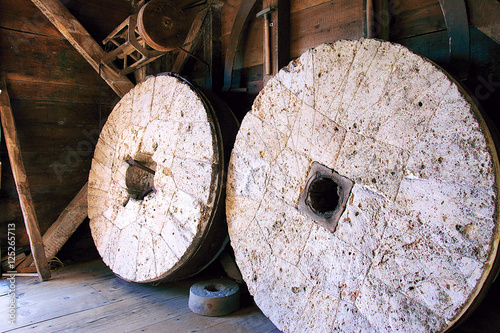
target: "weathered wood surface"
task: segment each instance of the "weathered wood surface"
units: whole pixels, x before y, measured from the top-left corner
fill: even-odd
[[[129,92],[113,110],[101,133],[95,152],[89,179],[88,199],[90,224],[96,246],[105,263],[118,275],[129,281],[144,282],[185,277],[189,276],[175,276],[184,269],[191,270],[190,274],[194,274],[209,261],[222,244],[226,233],[224,225],[218,223],[217,212],[223,210],[218,208],[224,172],[222,140],[217,119],[200,94],[184,81],[170,75],[161,75],[147,79]],[[124,161],[127,155],[156,171],[153,175],[129,165]],[[211,234],[221,238],[219,244],[216,238],[212,244],[207,244]],[[139,193],[153,186],[157,190],[146,195]],[[206,256],[199,262],[194,262],[197,255]]]
[[[291,42],[290,46],[291,58],[295,58],[299,56],[307,49],[325,42],[332,42],[338,39],[353,39],[365,36],[365,28],[364,1],[357,0],[353,1],[342,0],[326,2],[300,11],[294,12],[292,6],[292,12],[290,16],[290,34]]]
[[[15,123],[5,82],[5,78],[2,74],[0,78],[0,87],[3,91],[0,95],[0,110],[1,122],[8,152],[11,167],[19,198],[21,208],[27,233],[29,237],[29,242],[37,270],[39,275],[42,280],[48,280],[51,276],[44,250],[36,214],[24,165]],[[13,246],[15,247],[15,241]]]
[[[208,8],[203,8],[205,9],[199,11],[191,25],[190,29],[182,46],[182,51],[178,54],[176,59],[172,68],[172,72],[179,73],[181,72],[189,56],[189,53],[193,53],[197,51],[197,48],[201,41],[201,29],[206,17],[208,12]]]
[[[2,61],[2,68],[7,69],[11,68],[16,70],[8,73],[8,80],[43,82],[62,85],[60,84],[77,85],[82,87],[98,85],[98,77],[81,58],[65,40],[59,39],[52,37],[41,36],[15,30],[8,30],[0,34],[0,57]],[[59,50],[55,53],[51,50]]]
[[[305,50],[321,43],[328,42],[343,38],[357,38],[365,36],[365,28],[364,1],[334,1],[312,0],[310,1],[290,1],[289,6],[290,13],[289,26],[288,37],[285,37],[285,42],[289,41],[289,52],[278,56],[288,57],[290,59],[300,56]],[[242,54],[242,61],[235,61],[233,71],[263,66],[263,45],[262,41],[263,31],[262,18],[256,18],[255,14],[263,8],[255,5],[250,15],[248,23],[244,27],[238,51]],[[222,47],[227,66],[228,56],[226,52],[234,42],[231,36],[233,25],[236,20],[240,7],[248,4],[247,1],[230,0],[226,2],[222,10]],[[248,88],[249,93],[255,94],[262,88],[264,79],[261,68],[258,69],[260,75],[253,78],[254,81],[241,80],[240,86]],[[268,4],[279,2],[279,1],[264,1]],[[271,16],[273,20],[279,19],[275,14]],[[276,33],[271,26],[271,36]],[[226,82],[224,88],[229,88]],[[280,23],[275,21],[274,24]]]
[[[31,0],[59,31],[75,48],[96,71],[99,71],[99,65],[104,53],[103,49],[97,43],[88,33],[85,29],[74,17],[63,4],[56,0]],[[114,75],[108,68],[103,68],[101,74],[103,78],[114,91],[121,97],[131,89],[133,85],[126,76],[120,75]]]
[[[491,269],[498,250],[499,228],[496,212],[498,208],[498,158],[493,141],[479,112],[453,80],[433,65],[400,45],[366,39],[322,45],[308,51],[279,72],[256,98],[252,110],[243,120],[232,154],[229,170],[226,201],[229,232],[237,263],[256,303],[278,328],[287,332],[324,331],[354,331],[377,332],[393,331],[424,332],[445,330],[457,321],[495,274]],[[313,161],[317,161],[355,182],[346,207],[333,234],[296,209]]]
[[[404,38],[426,34],[442,30],[446,30],[446,26],[441,8],[438,0],[424,0],[420,1],[402,1],[392,2],[389,7],[389,14],[391,18],[390,33],[390,40],[398,40]]]
[[[500,4],[498,1],[490,0],[483,1],[479,0],[467,0],[468,13],[470,18],[471,23],[490,37],[498,43],[500,43],[500,22],[498,18],[500,17]]]
[[[42,240],[44,246],[46,258],[50,258],[56,255],[62,247],[85,219],[87,216],[87,204],[88,184],[85,184],[83,187],[75,197],[59,216],[58,218],[43,235]],[[23,263],[26,267],[31,265],[33,258],[31,254]]]
[[[6,320],[0,321],[0,331],[21,332],[74,332],[78,331],[107,332],[134,332],[138,331],[151,332],[239,332],[280,333],[275,327],[259,310],[254,304],[244,304],[241,309],[229,316],[216,318],[200,316],[189,310],[188,305],[189,288],[194,283],[199,282],[202,277],[196,277],[183,282],[157,285],[130,283],[119,278],[99,260],[86,263],[66,266],[53,273],[53,280],[49,283],[37,283],[38,278],[26,277],[16,279],[18,307],[16,325],[9,324]],[[1,280],[0,285],[0,308],[8,309],[8,280]],[[1,315],[7,314],[3,309]],[[217,277],[214,273],[211,277]]]

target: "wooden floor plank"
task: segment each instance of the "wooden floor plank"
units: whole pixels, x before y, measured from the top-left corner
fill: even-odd
[[[33,324],[43,322],[52,318],[76,314],[82,311],[93,308],[110,302],[97,293],[88,285],[73,286],[75,287],[64,288],[58,291],[56,290],[50,293],[38,294],[28,294],[16,295],[17,301],[17,310],[16,327],[22,327]],[[8,297],[0,297],[0,307],[4,312],[8,307]],[[0,331],[5,331],[13,327],[7,321],[0,321]],[[7,313],[1,317],[7,318]]]
[[[135,331],[139,331],[144,325],[169,318],[173,316],[171,309],[175,309],[174,314],[180,309],[185,302],[183,298],[177,298],[160,301],[156,300],[151,300],[151,296],[147,296],[136,299],[131,298],[106,304],[80,312],[76,314],[55,318],[17,329],[12,331],[17,333],[38,331],[39,332],[63,332],[71,331],[76,332],[80,331],[93,332],[125,332],[125,329]]]
[[[188,287],[185,281],[178,284],[172,284],[172,286],[164,285],[154,286],[150,284],[140,284],[129,282],[119,278],[114,278],[90,284],[97,292],[111,301],[126,300],[124,299],[132,298],[145,297],[151,295],[155,295],[164,299],[173,298],[181,296],[185,296],[189,286]]]
[[[151,324],[142,328],[141,332],[149,332],[153,333],[162,331],[162,328],[167,327],[173,332],[195,332],[212,333],[229,332],[248,333],[257,332],[261,333],[272,332],[278,332],[274,326],[254,305],[247,308],[241,309],[229,315],[221,317],[211,317],[201,316],[188,311],[172,319]],[[131,330],[127,330],[124,332],[131,332]]]
[[[16,278],[16,296],[20,299],[26,296],[33,297],[43,297],[52,298],[53,293],[82,285],[87,286],[91,283],[95,283],[104,279],[117,278],[107,267],[96,266],[80,265],[75,268],[72,267],[64,268],[54,272],[51,280],[41,283],[39,278],[35,277],[20,277]],[[8,283],[5,279],[2,283]],[[93,288],[91,291],[96,292]]]
[[[260,311],[253,303],[246,302],[243,308],[230,315],[221,317],[203,317],[191,312],[188,306],[189,289],[192,284],[208,277],[200,276],[179,282],[155,285],[131,283],[117,277],[99,259],[97,261],[65,267],[53,273],[53,277],[50,281],[41,283],[39,278],[16,278],[17,316],[17,324],[13,326],[4,321],[0,321],[0,332],[59,332],[63,331],[114,332],[135,332],[139,331],[152,332],[164,331],[173,332],[241,332],[278,333],[275,327]],[[7,309],[8,295],[0,296],[0,309]],[[0,281],[0,288],[7,288],[7,280]],[[5,319],[7,313],[0,313]]]

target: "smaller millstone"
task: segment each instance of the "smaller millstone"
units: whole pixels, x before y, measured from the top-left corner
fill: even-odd
[[[225,175],[222,142],[218,121],[209,101],[195,88],[180,78],[168,75],[151,76],[126,94],[113,110],[104,126],[97,145],[89,178],[88,207],[92,235],[103,261],[118,275],[126,280],[137,282],[147,282],[185,278],[197,272],[211,261],[221,246],[226,234],[224,220],[216,216],[222,195],[222,184]]]
[[[191,286],[188,304],[190,309],[195,313],[206,316],[223,316],[235,311],[240,307],[240,293],[238,284],[230,280],[218,279],[211,280],[196,283]]]

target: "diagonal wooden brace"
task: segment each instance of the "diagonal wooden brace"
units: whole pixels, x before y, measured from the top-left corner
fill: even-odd
[[[28,234],[31,249],[39,277],[43,281],[50,279],[51,275],[45,254],[38,223],[27,177],[22,157],[14,119],[11,108],[9,95],[8,95],[4,77],[0,81],[0,89],[3,91],[0,95],[0,111],[1,121],[12,171],[18,194],[25,225]]]

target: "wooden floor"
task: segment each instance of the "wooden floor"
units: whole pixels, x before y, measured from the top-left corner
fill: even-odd
[[[157,286],[146,284],[129,283],[116,276],[100,260],[81,264],[70,265],[53,272],[51,281],[42,282],[36,277],[16,277],[17,316],[16,325],[9,324],[7,314],[9,302],[7,280],[0,281],[0,332],[133,332],[255,332],[280,332],[260,311],[248,298],[243,300],[244,305],[238,311],[223,317],[205,317],[192,313],[188,307],[189,286],[203,278],[195,278],[175,284],[161,284]]]
[[[7,312],[9,301],[7,280],[0,280],[0,332],[105,332],[109,333],[122,332],[163,332],[270,333],[280,332],[253,304],[248,296],[243,299],[243,307],[234,313],[223,317],[205,317],[194,314],[188,308],[189,287],[196,282],[214,277],[204,271],[202,275],[179,283],[156,285],[130,283],[116,277],[99,259],[87,263],[70,265],[53,272],[52,279],[41,283],[37,277],[16,277],[17,316],[16,325],[8,324]],[[457,333],[493,333],[500,332],[500,279],[497,279],[476,311],[461,325],[453,332]]]

